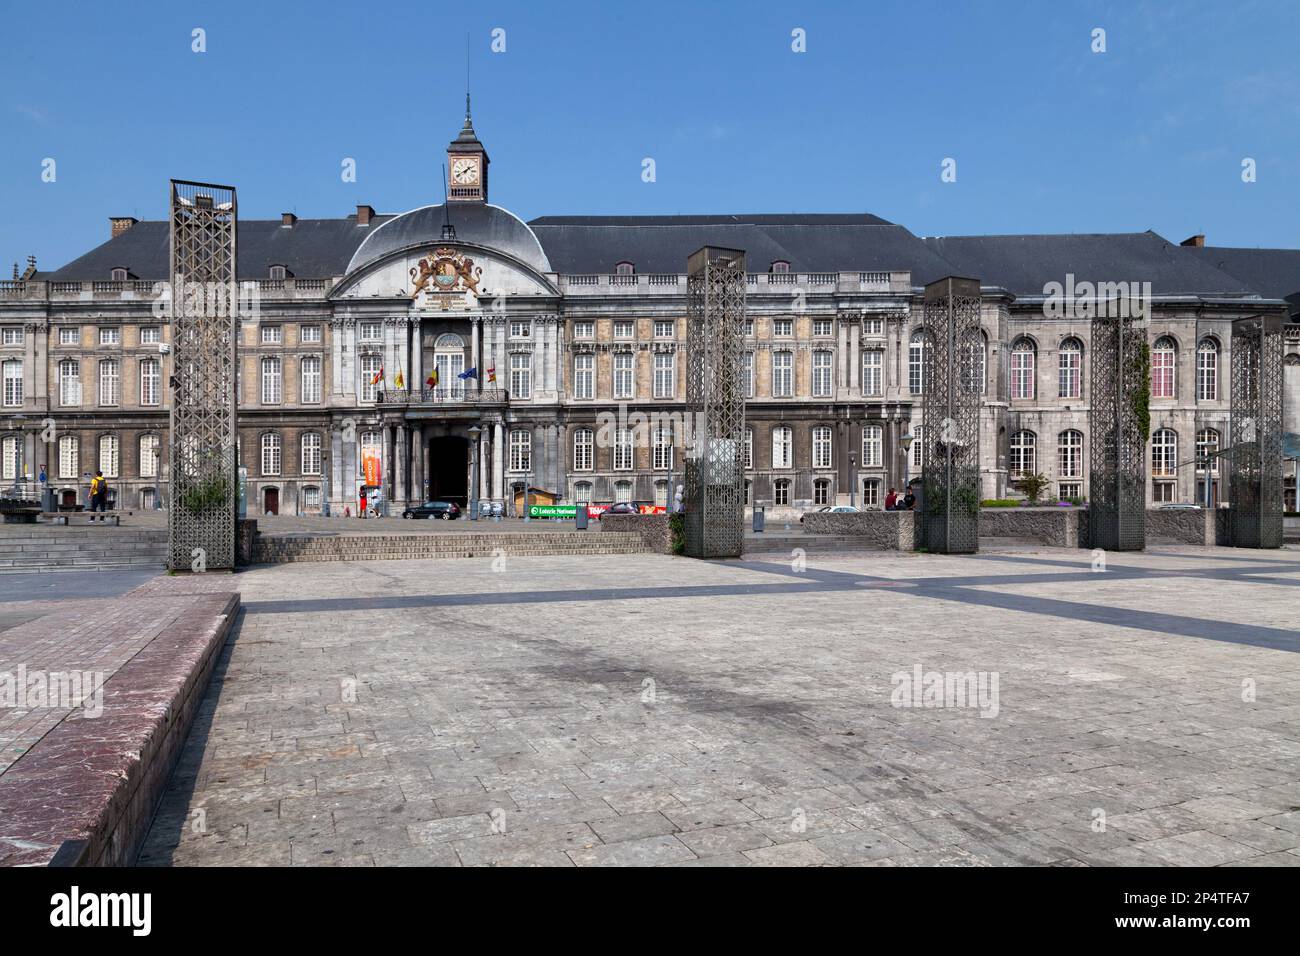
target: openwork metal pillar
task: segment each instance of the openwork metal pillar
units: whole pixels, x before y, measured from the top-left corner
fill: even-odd
[[[170,182],[171,313],[173,365],[169,447],[171,484],[168,565],[173,570],[233,569],[235,561],[236,453],[236,379],[238,312],[236,273],[236,195],[233,187],[178,181]]]
[[[1284,348],[1281,316],[1271,315],[1234,320],[1231,343],[1231,442],[1230,446],[1231,488],[1229,519],[1229,541],[1233,546],[1252,548],[1281,548],[1283,541],[1283,500],[1282,461]]]
[[[740,557],[743,549],[744,507],[743,441],[744,419],[743,335],[746,312],[745,252],[705,246],[688,258],[687,333],[687,407],[692,440],[685,461],[685,553],[698,558]]]
[[[1145,546],[1145,465],[1149,420],[1149,354],[1144,316],[1123,314],[1112,317],[1094,316],[1091,320],[1089,518],[1089,542],[1092,548],[1120,551],[1142,550]]]
[[[972,553],[978,550],[980,485],[979,462],[979,416],[982,385],[983,350],[980,327],[980,283],[978,279],[947,277],[924,287],[924,334],[929,338],[923,351],[923,455],[922,538],[928,551],[940,553]]]

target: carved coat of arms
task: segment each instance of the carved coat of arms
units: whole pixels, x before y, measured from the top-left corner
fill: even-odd
[[[431,294],[441,293],[470,292],[477,295],[482,273],[481,267],[476,266],[473,260],[451,248],[438,248],[418,261],[417,266],[410,269],[410,276],[413,282],[412,301],[423,292]]]

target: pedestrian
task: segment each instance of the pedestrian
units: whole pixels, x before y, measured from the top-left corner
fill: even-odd
[[[890,487],[886,496],[884,504],[885,511],[892,511],[896,509],[898,497],[896,489],[892,487]]]
[[[360,493],[358,517],[362,518],[366,517],[367,499],[366,493],[364,491]]]
[[[92,512],[91,521],[95,521],[94,512],[98,511],[102,514],[99,520],[105,520],[103,516],[107,506],[107,483],[101,470],[97,470],[90,484],[91,512]]]
[[[901,510],[911,511],[914,507],[916,499],[909,484],[906,493],[902,500],[901,506]]]

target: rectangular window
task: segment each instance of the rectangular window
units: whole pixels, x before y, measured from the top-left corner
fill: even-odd
[[[79,475],[79,439],[73,435],[64,435],[59,440],[59,477],[76,479]]]
[[[99,328],[99,344],[113,346],[119,345],[121,340],[121,332],[120,328],[113,327],[111,328]]]
[[[320,475],[322,470],[322,437],[320,433],[309,432],[302,435],[301,462],[301,472],[305,475]]]
[[[1172,481],[1157,481],[1153,483],[1153,501],[1157,503],[1171,503],[1175,501],[1176,483]]]
[[[779,480],[774,483],[774,504],[783,506],[789,504],[789,492],[790,482],[787,480]]]
[[[745,389],[744,396],[752,399],[755,395],[755,353],[747,350],[744,354],[744,385]]]
[[[617,470],[631,470],[634,466],[634,446],[632,429],[616,429],[613,453],[613,467]]]
[[[675,322],[672,320],[655,320],[654,325],[654,336],[657,338],[673,338],[675,331]]]
[[[98,385],[99,405],[111,407],[119,405],[120,395],[120,375],[118,363],[114,360],[100,360],[98,367],[99,379]]]
[[[814,352],[812,359],[812,397],[832,397],[832,382],[833,352],[823,350]]]
[[[80,342],[80,330],[76,327],[62,326],[59,330],[59,345],[78,345]]]
[[[878,396],[883,395],[883,376],[884,354],[883,350],[871,349],[863,352],[862,389],[864,396]]]
[[[788,426],[778,426],[772,430],[772,468],[790,468],[792,464],[792,429]]]
[[[813,324],[813,335],[820,337],[831,336],[833,333],[833,321],[830,319],[814,319]]]
[[[785,351],[772,352],[772,397],[791,397],[793,393],[793,353]]]
[[[282,326],[278,325],[266,325],[261,327],[261,344],[282,344]]]
[[[262,436],[262,457],[261,468],[263,476],[278,476],[281,472],[281,446],[280,435],[269,433]]]
[[[301,379],[300,388],[301,402],[307,404],[319,404],[322,399],[322,359],[318,356],[304,356],[301,360]]]
[[[18,360],[10,360],[3,363],[3,405],[9,407],[16,407],[23,405],[23,363]]]
[[[154,326],[140,328],[140,343],[143,345],[154,345],[159,344],[162,340],[162,331],[160,327]]]
[[[654,379],[653,386],[655,398],[674,398],[674,355],[670,353],[656,353],[654,357]]]
[[[319,510],[321,506],[321,488],[314,486],[308,486],[303,489],[303,505],[306,510]]]
[[[305,344],[317,344],[322,342],[322,327],[319,325],[303,325],[301,328],[301,342]],[[320,489],[316,489],[318,496]]]
[[[263,357],[261,364],[262,373],[261,396],[261,403],[269,405],[280,404],[282,397],[282,373],[281,360],[277,357]]]
[[[912,430],[914,440],[911,447],[912,467],[913,475],[918,476],[924,465],[924,452],[923,429],[922,425],[913,425]]]
[[[98,467],[107,478],[119,478],[119,467],[120,459],[118,438],[114,435],[102,435],[99,441],[99,454]]]
[[[882,466],[883,458],[883,427],[879,425],[867,424],[863,429],[862,453],[861,464],[863,468],[877,468]]]
[[[862,327],[864,334],[870,336],[879,336],[884,334],[884,320],[881,318],[864,318]]]
[[[877,479],[865,479],[863,482],[862,495],[862,504],[866,507],[872,507],[879,506],[880,502],[880,492],[881,482]]]
[[[586,428],[578,428],[574,434],[574,471],[590,471],[593,467],[593,430]]]
[[[814,482],[813,487],[813,501],[814,505],[825,505],[829,503],[830,489],[830,481],[821,479]]]
[[[747,337],[752,337],[755,333],[755,324],[753,318],[746,318],[744,321],[744,330],[743,334]]]
[[[358,339],[365,342],[372,342],[379,341],[381,337],[381,323],[377,322],[360,322],[358,330]]]
[[[1060,500],[1078,499],[1082,499],[1082,484],[1078,482],[1061,482],[1058,491]]]
[[[376,378],[380,376],[382,365],[382,357],[377,354],[372,353],[361,355],[361,401],[371,402],[375,400],[377,390],[382,382],[377,382]]]
[[[155,406],[160,404],[161,368],[159,361],[155,359],[145,359],[140,362],[139,368],[140,376],[140,404],[146,406]]]
[[[20,326],[5,326],[0,332],[0,344],[7,346],[17,346],[23,344],[23,328]]]
[[[510,356],[510,388],[512,398],[529,399],[531,392],[531,353],[513,352]]]
[[[667,470],[673,467],[673,438],[671,430],[657,429],[654,434],[652,462],[652,468],[658,471]]]
[[[139,475],[143,478],[156,478],[158,474],[159,454],[159,437],[155,435],[145,435],[140,440]]]
[[[773,335],[779,337],[789,337],[793,335],[793,320],[786,318],[773,319]]]
[[[574,324],[574,339],[590,339],[594,338],[594,321],[576,321]]]
[[[594,372],[595,356],[591,354],[576,354],[574,358],[573,394],[575,399],[594,399]]]
[[[510,432],[510,470],[518,472],[525,472],[531,469],[531,432],[521,429],[515,429]]]
[[[64,406],[79,406],[82,402],[82,394],[80,374],[80,361],[73,359],[65,359],[59,363],[58,369],[59,383],[60,404]]]
[[[818,426],[813,429],[812,467],[818,469],[826,469],[831,467],[832,455],[832,429],[825,426]]]
[[[613,333],[615,338],[632,338],[634,333],[634,323],[629,320],[618,320],[613,323]]]
[[[623,353],[615,353],[613,357],[613,397],[617,399],[633,398],[635,385],[634,376],[634,366],[635,354],[625,352]]]
[[[531,320],[513,320],[510,324],[510,336],[513,338],[530,338],[532,325]]]
[[[2,462],[0,462],[0,478],[7,480],[17,479],[18,475],[20,452],[20,446],[19,439],[15,436],[6,436],[0,444],[2,451]]]

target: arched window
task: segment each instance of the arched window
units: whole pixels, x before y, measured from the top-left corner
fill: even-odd
[[[1200,342],[1197,352],[1197,402],[1216,401],[1218,397],[1218,367],[1219,351],[1217,342],[1211,338],[1206,338]]]
[[[774,274],[787,274],[790,270],[790,262],[782,260],[775,260],[771,263],[769,271]]]
[[[827,426],[816,426],[812,431],[812,467],[819,469],[831,468],[832,463],[832,429]]]
[[[1037,474],[1036,451],[1036,434],[1029,430],[1021,430],[1012,434],[1010,441],[1009,470],[1013,477],[1020,477]]]
[[[142,436],[139,441],[139,474],[141,478],[156,478],[158,474],[160,444],[158,435],[149,434]]]
[[[1082,344],[1079,339],[1071,337],[1064,340],[1060,347],[1058,365],[1058,397],[1076,399],[1081,398],[1082,390]]]
[[[775,426],[772,432],[772,468],[792,468],[792,429],[788,426]]]
[[[287,274],[286,266],[279,264],[274,264],[269,267],[269,279],[273,281],[281,281],[285,279]]]
[[[1060,433],[1058,440],[1058,479],[1078,479],[1082,477],[1083,471],[1083,433],[1077,430],[1067,430]]]
[[[668,502],[668,482],[664,479],[659,479],[654,482],[654,505],[667,508]]]
[[[98,467],[103,473],[106,478],[115,478],[119,477],[120,459],[120,443],[117,435],[102,435],[99,440],[99,452]]]
[[[282,446],[280,435],[276,433],[264,433],[261,439],[261,475],[266,476],[277,476],[281,474]]]
[[[302,435],[301,442],[301,474],[306,475],[320,475],[322,471],[322,435],[318,432],[307,432]]]
[[[574,486],[574,496],[576,504],[589,504],[592,498],[592,483],[588,481],[577,481]]]
[[[909,343],[908,358],[908,372],[909,392],[914,395],[923,394],[924,386],[924,369],[926,350],[930,349],[931,345],[928,333],[923,329],[918,329],[912,335]]]
[[[825,505],[829,504],[830,492],[830,481],[826,479],[816,479],[813,484],[813,503],[816,505]]]
[[[863,427],[863,433],[861,463],[862,467],[867,468],[881,467],[883,459],[883,426],[876,424],[868,424]]]
[[[632,482],[627,480],[620,480],[615,483],[615,501],[621,503],[627,503],[632,501]]]
[[[1152,436],[1152,475],[1156,477],[1175,477],[1177,465],[1177,433],[1171,429],[1163,428],[1155,431]]]
[[[635,266],[633,262],[627,261],[622,261],[616,264],[615,270],[615,274],[622,276],[631,275],[635,274]]]
[[[789,495],[790,483],[788,479],[781,479],[774,482],[773,486],[774,494],[774,505],[788,505],[790,501],[790,493]]]
[[[465,341],[456,333],[443,333],[436,338],[434,345],[434,367],[437,372],[437,392],[440,397],[462,398],[464,394],[464,381],[458,376],[465,371]],[[527,398],[529,393],[529,383],[517,384],[512,382],[511,388],[519,398]],[[514,367],[512,354],[512,375]],[[531,364],[531,356],[527,357]]]
[[[139,362],[140,388],[140,404],[146,406],[155,406],[160,404],[161,368],[159,360],[151,358],[145,358]]]
[[[1151,359],[1151,390],[1153,398],[1175,398],[1175,383],[1176,343],[1170,336],[1164,336],[1157,340],[1152,348]]]
[[[1036,348],[1032,340],[1021,338],[1014,343],[1012,350],[1010,371],[1012,399],[1035,399],[1035,393]]]
[[[593,456],[594,438],[592,429],[584,427],[574,430],[574,471],[591,471],[594,466]]]

